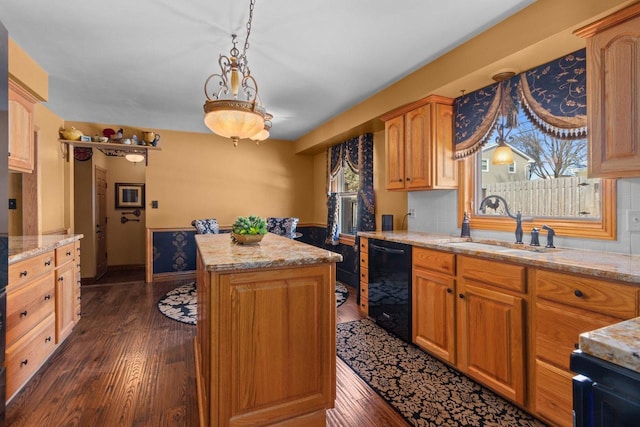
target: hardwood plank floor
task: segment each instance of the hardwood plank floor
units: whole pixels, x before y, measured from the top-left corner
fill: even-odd
[[[157,310],[156,303],[162,295],[177,285],[168,283],[148,285],[141,281],[120,281],[116,283],[82,286],[82,318],[66,341],[59,347],[49,360],[9,404],[7,410],[7,425],[14,427],[55,426],[146,426],[198,426],[193,345],[195,327],[168,319]],[[328,411],[327,426],[356,427],[362,426],[381,427],[407,426],[405,420],[337,357],[337,397],[334,409]],[[349,300],[338,309],[338,321],[342,322],[361,318],[355,300],[355,289],[350,288]]]

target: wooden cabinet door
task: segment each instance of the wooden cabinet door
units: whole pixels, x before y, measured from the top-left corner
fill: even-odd
[[[431,140],[432,145],[434,176],[433,187],[442,189],[449,188],[457,188],[458,180],[457,162],[453,158],[453,105],[434,104],[434,125],[435,137]]]
[[[429,142],[431,131],[431,124],[430,119],[431,105],[428,104],[424,106],[408,112],[405,117],[405,157],[406,161],[405,166],[405,180],[407,189],[416,189],[431,187],[431,156]]]
[[[386,186],[388,190],[396,190],[405,188],[405,171],[404,121],[404,117],[400,116],[385,122],[386,150],[387,155],[386,170]]]
[[[640,80],[637,75],[640,68],[640,5],[636,4],[583,29],[578,34],[587,37],[587,75],[589,146],[589,176],[606,178],[633,177],[640,176]],[[615,22],[623,23],[611,26]]]
[[[70,333],[74,325],[76,302],[75,298],[76,294],[75,271],[75,264],[72,262],[68,262],[56,270],[56,317],[56,344],[62,342]]]
[[[420,268],[414,268],[412,284],[413,334],[412,340],[416,345],[450,363],[455,363],[455,279]]]
[[[457,318],[458,366],[462,371],[515,402],[524,405],[524,380],[525,376],[524,365],[524,299],[519,297],[489,289],[481,285],[477,286],[471,281],[462,280],[458,283]]]
[[[33,103],[28,97],[24,90],[10,80],[9,83],[9,96],[8,100],[9,108],[9,151],[8,166],[10,170],[21,172],[32,173],[34,166],[34,137],[33,114]]]

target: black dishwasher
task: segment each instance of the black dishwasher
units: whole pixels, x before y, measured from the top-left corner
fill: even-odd
[[[412,339],[411,330],[412,317],[411,302],[411,246],[404,244],[383,240],[369,239],[368,255],[369,259],[369,272],[368,295],[369,315],[377,324],[405,341],[410,343]]]

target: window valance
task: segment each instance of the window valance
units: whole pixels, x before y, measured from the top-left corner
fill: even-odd
[[[497,125],[499,116],[505,117],[508,127],[517,126],[517,118],[521,111],[540,131],[560,139],[575,139],[584,138],[587,133],[586,100],[586,50],[582,49],[515,76],[511,78],[457,98],[454,103],[455,151],[455,158],[463,158],[476,152],[485,144]]]

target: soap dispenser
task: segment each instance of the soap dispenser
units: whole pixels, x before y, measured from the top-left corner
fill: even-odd
[[[471,238],[470,231],[470,225],[469,216],[468,212],[465,211],[464,216],[464,218],[462,222],[461,233],[460,237],[465,238]]]

